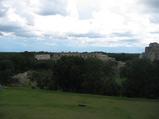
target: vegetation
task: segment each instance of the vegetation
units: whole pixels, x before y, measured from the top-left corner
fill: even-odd
[[[128,61],[135,59],[138,59],[140,54],[136,54],[135,52],[135,54],[129,53],[106,53],[107,55],[114,58],[118,61],[125,61],[123,62]]]
[[[5,85],[11,85],[18,82],[11,77],[20,72],[31,71],[30,76],[32,87],[33,88],[37,87],[43,89],[56,90],[60,90],[70,92],[86,93],[106,95],[136,97],[159,98],[159,61],[152,62],[148,60],[140,59],[136,58],[136,53],[130,59],[130,54],[121,55],[117,55],[113,54],[114,55],[121,58],[127,64],[119,70],[118,63],[116,60],[103,61],[96,58],[83,58],[79,56],[65,56],[55,61],[53,60],[39,61],[35,60],[34,55],[36,53],[25,52],[23,53],[6,53],[0,55],[0,84]]]
[[[159,98],[159,73],[158,75],[159,69],[159,61],[152,62],[148,60],[142,59],[137,59],[128,62],[123,69],[122,73],[121,73],[123,77],[126,77],[127,79],[124,83],[123,87],[123,91],[124,95],[132,97],[142,97],[155,98]]]
[[[117,84],[114,79],[115,79],[116,69],[114,68],[118,65],[116,61],[112,61],[104,62],[98,59],[94,58],[82,59],[84,58],[71,56],[69,57],[63,57],[57,61],[53,63],[50,62],[52,61],[41,62],[41,61],[34,67],[38,67],[38,71],[36,68],[36,71],[32,72],[31,76],[32,81],[36,81],[37,82],[37,86],[41,88],[67,91],[72,92],[91,93],[95,94],[116,95],[118,91]]]
[[[112,119],[158,119],[159,115],[159,102],[158,100],[138,99],[128,98],[114,97],[102,96],[83,94],[67,93],[51,91],[48,91],[36,89],[35,90],[24,88],[10,88],[8,89],[4,89],[0,91],[0,118],[3,119],[107,119],[105,118]],[[78,105],[87,105],[84,107],[82,107]]]

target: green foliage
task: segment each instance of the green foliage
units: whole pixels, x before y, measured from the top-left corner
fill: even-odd
[[[55,64],[55,62],[51,60],[45,60],[47,61],[43,60],[45,61],[38,61],[34,62],[33,67],[34,70],[40,70],[38,69],[43,70],[53,69]]]
[[[1,60],[0,63],[0,84],[4,85],[9,84],[12,82],[11,77],[13,75],[14,69],[14,65],[12,61],[8,60]]]
[[[23,72],[33,68],[35,61],[35,60],[32,54],[24,53],[20,54],[18,54],[11,57],[9,58],[14,62],[15,66],[16,72]]]
[[[52,71],[50,70],[37,70],[39,71],[34,71],[32,72],[30,77],[32,82],[36,82],[37,83],[37,87],[38,87],[42,89],[56,89],[55,81],[54,77],[55,78]]]
[[[13,62],[15,68],[15,72],[23,72],[33,68],[35,62],[34,55],[34,54],[30,52],[31,53],[27,52],[23,52],[25,53],[0,53],[0,60],[9,60]]]
[[[83,59],[79,57],[63,57],[59,60],[58,60],[55,66],[55,72],[58,79],[58,87],[65,91],[80,91],[81,89],[81,82],[83,81],[84,65],[84,59]]]
[[[80,92],[89,93],[102,94],[113,95],[117,94],[117,86],[115,81],[113,80],[116,72],[116,67],[117,65],[115,61],[113,61],[105,62],[95,58],[90,58],[84,59],[80,57],[62,57],[56,64],[55,70],[58,80],[59,87],[63,90],[66,91]]]
[[[107,53],[107,55],[114,58],[118,61],[125,61],[123,62],[128,61],[135,59],[138,59],[140,54],[136,54],[124,53]]]
[[[74,92],[89,93],[107,95],[120,95],[134,97],[142,97],[155,98],[159,98],[159,61],[152,62],[148,60],[138,59],[138,54],[121,54],[107,53],[118,60],[126,61],[127,63],[123,68],[119,69],[118,62],[114,60],[104,61],[92,57],[88,58],[84,58],[76,56],[65,56],[56,61],[52,60],[39,61],[35,60],[34,55],[37,53],[27,52],[22,53],[0,53],[0,84],[7,85],[17,82],[11,77],[18,73],[21,73],[29,70],[33,71],[31,77],[30,77],[35,84],[37,84],[37,87],[47,89],[60,90]]]
[[[133,97],[135,96],[140,97],[146,97],[155,98],[159,97],[158,90],[159,92],[159,77],[157,72],[159,67],[155,64],[152,62],[148,60],[140,59],[136,59],[138,60],[134,60],[127,63],[124,69],[123,68],[122,76],[127,78],[124,85],[123,90],[124,95],[130,96]]]

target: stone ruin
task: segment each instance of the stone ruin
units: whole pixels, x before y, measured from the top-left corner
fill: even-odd
[[[35,54],[35,59],[40,60],[50,60],[51,58],[50,54],[37,54],[36,56]]]
[[[145,48],[145,52],[140,56],[140,58],[144,58],[148,59],[152,61],[159,60],[159,44],[155,42],[154,43],[150,43],[148,47]]]
[[[105,54],[99,53],[78,53],[74,52],[76,53],[72,52],[70,52],[66,53],[68,52],[64,53],[63,52],[61,53],[47,54],[37,54],[34,56],[36,60],[59,60],[61,57],[66,56],[76,56],[84,58],[84,59],[92,57],[92,58],[96,58],[104,61],[115,60],[114,58],[110,57]]]

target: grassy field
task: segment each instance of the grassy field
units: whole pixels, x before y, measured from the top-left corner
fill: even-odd
[[[28,89],[22,88],[7,88],[9,89],[4,89],[0,91],[0,119],[159,119],[159,100],[138,99],[126,98],[115,97],[103,96],[91,95],[83,94],[67,93],[51,91],[37,90]],[[88,105],[85,107],[81,107],[77,105],[79,104],[84,104]]]

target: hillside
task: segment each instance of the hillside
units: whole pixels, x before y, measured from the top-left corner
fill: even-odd
[[[107,119],[158,119],[159,115],[159,100],[140,99],[132,98],[123,98],[117,97],[101,96],[84,94],[68,93],[51,91],[39,90],[38,89],[34,90],[25,88],[7,88],[9,89],[4,89],[0,91],[0,119]],[[78,104],[82,104],[87,105],[84,107],[78,106],[80,105]]]

